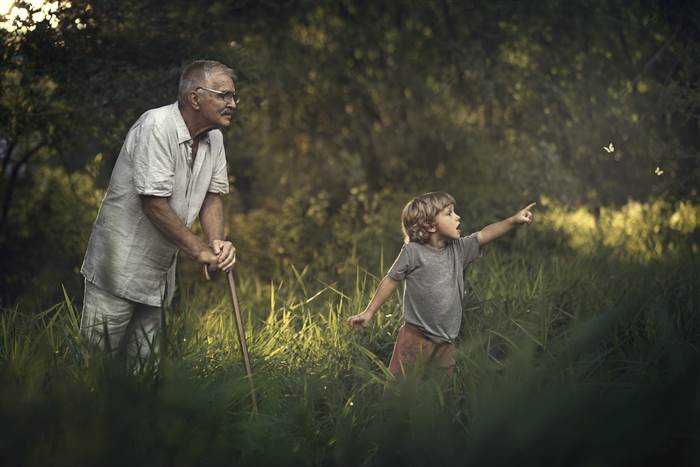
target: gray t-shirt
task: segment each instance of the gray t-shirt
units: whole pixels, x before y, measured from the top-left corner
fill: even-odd
[[[226,159],[222,132],[212,129],[200,142],[195,160],[191,161],[192,138],[179,110],[178,103],[146,111],[129,130],[113,170],[109,186],[102,201],[89,241],[81,271],[87,280],[114,295],[151,306],[160,306],[167,289],[166,304],[171,301],[175,287],[175,271],[178,248],[158,231],[142,211],[140,195],[150,195],[168,198],[168,203],[183,224],[189,228],[197,218],[207,192],[223,194],[229,191]]]
[[[387,274],[391,278],[397,281],[405,280],[403,312],[405,321],[420,328],[433,342],[452,342],[458,336],[462,315],[462,302],[464,291],[464,273],[467,266],[481,255],[478,239],[479,232],[470,235],[448,243],[444,248],[438,249],[430,245],[411,242],[404,245],[399,255]]]

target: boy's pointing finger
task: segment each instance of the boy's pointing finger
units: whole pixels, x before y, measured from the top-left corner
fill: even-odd
[[[525,210],[529,210],[534,206],[536,205],[536,202],[534,202],[532,203],[525,208]]]

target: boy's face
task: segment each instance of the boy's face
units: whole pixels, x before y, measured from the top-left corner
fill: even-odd
[[[434,222],[435,226],[435,232],[440,236],[445,239],[458,240],[460,237],[460,231],[459,227],[460,223],[460,217],[454,210],[454,205],[448,205],[436,215]]]

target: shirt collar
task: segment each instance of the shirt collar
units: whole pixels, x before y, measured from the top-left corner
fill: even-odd
[[[178,102],[176,102],[171,106],[171,110],[174,119],[177,133],[178,141],[178,145],[188,141],[192,141],[192,138],[182,116],[181,111],[180,113]],[[200,140],[210,144],[210,137],[208,131]]]

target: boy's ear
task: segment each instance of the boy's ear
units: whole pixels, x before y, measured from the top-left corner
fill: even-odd
[[[427,232],[432,233],[436,232],[437,228],[435,223],[428,223],[427,225],[426,223],[426,228]]]

